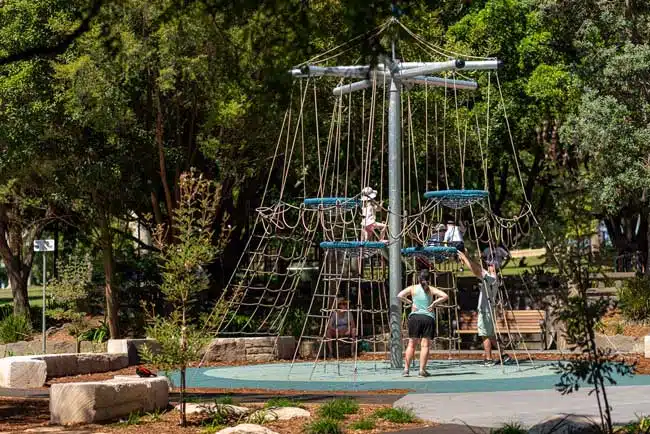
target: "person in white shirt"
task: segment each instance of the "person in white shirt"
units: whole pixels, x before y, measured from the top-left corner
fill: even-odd
[[[368,241],[373,233],[376,235],[375,230],[380,229],[380,241],[385,242],[386,240],[386,235],[387,225],[381,222],[377,222],[376,215],[377,205],[374,200],[378,192],[370,187],[364,187],[361,192],[361,210],[362,218],[361,241]]]
[[[455,247],[460,252],[464,251],[464,241],[463,237],[466,230],[462,222],[458,225],[452,221],[447,221],[447,229],[444,236],[444,243],[448,246]]]

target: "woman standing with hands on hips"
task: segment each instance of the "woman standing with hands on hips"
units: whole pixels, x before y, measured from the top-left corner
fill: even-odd
[[[419,377],[426,377],[430,376],[426,369],[429,353],[429,342],[434,338],[435,332],[435,315],[433,312],[436,305],[448,300],[448,295],[439,289],[430,285],[429,271],[426,269],[422,269],[419,275],[419,284],[410,286],[402,290],[398,295],[399,299],[408,304],[412,304],[410,313],[408,319],[408,328],[409,338],[408,345],[405,356],[405,365],[403,376],[407,377],[410,376],[409,369],[411,361],[414,357],[416,344],[420,343],[420,358]]]

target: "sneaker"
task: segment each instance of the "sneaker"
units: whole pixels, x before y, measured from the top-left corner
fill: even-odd
[[[501,357],[502,362],[504,365],[507,364],[512,360],[510,356],[506,354],[502,354]]]
[[[410,377],[410,374],[408,369],[406,370],[404,370],[402,374],[403,377]]]
[[[426,371],[420,371],[418,375],[420,377],[429,377],[432,375],[430,374]]]
[[[484,360],[483,365],[483,366],[488,367],[496,366],[495,365],[496,363],[492,360],[491,360],[487,359],[489,360]]]

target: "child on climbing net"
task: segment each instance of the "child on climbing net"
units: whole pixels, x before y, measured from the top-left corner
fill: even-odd
[[[371,234],[375,234],[375,229],[380,229],[380,242],[386,242],[386,231],[387,227],[386,224],[376,221],[376,213],[377,205],[374,200],[378,192],[370,187],[364,187],[361,192],[361,210],[362,218],[361,241],[368,241]]]

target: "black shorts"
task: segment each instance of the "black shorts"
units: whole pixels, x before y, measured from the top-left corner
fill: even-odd
[[[435,320],[427,315],[419,314],[411,314],[408,319],[408,328],[409,338],[422,338],[433,339],[435,336]]]

